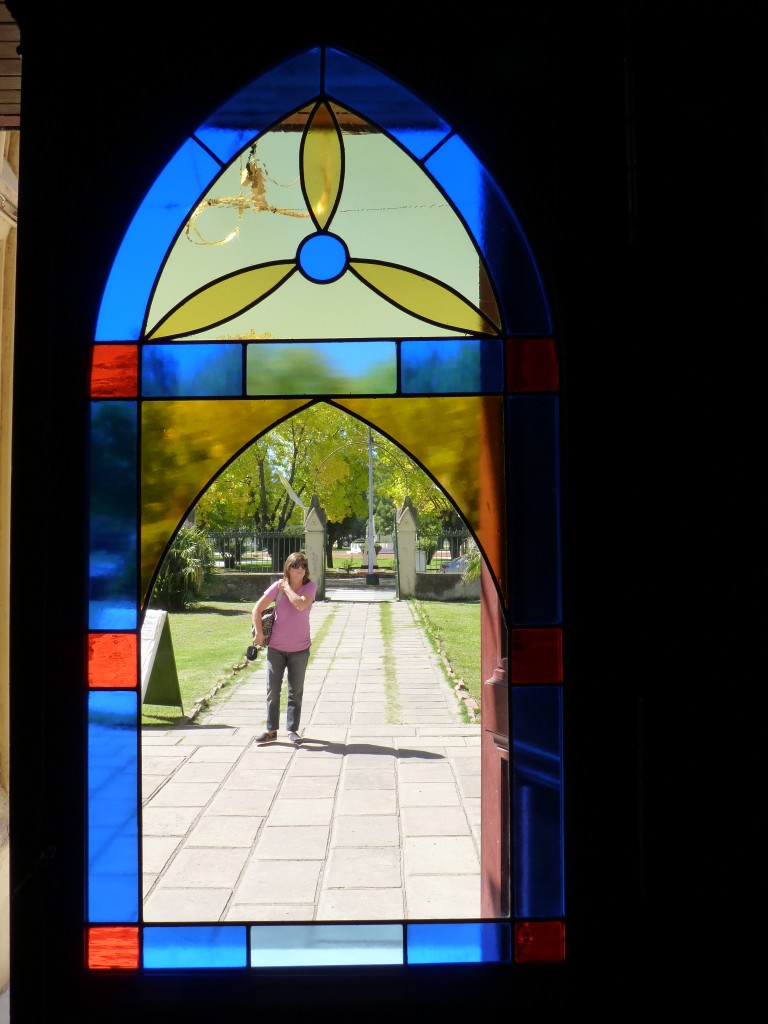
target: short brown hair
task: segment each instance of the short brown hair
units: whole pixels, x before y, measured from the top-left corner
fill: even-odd
[[[304,574],[304,583],[309,582],[310,578],[308,560],[306,554],[302,551],[298,551],[290,554],[285,561],[283,569],[283,575],[285,579],[288,579],[288,571],[292,563],[297,560],[303,561],[307,565]]]

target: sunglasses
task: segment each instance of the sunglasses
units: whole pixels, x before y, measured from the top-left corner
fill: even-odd
[[[295,561],[290,564],[289,568],[296,569],[298,568],[303,569],[307,569],[308,565],[306,562]]]

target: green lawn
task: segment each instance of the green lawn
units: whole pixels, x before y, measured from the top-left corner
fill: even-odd
[[[250,641],[251,612],[253,602],[202,602],[191,610],[168,615],[184,715],[189,716],[198,700],[206,697],[225,681],[231,679],[246,668],[245,650]],[[434,602],[412,601],[413,605],[434,647],[448,663],[453,673],[451,685],[460,679],[468,685],[470,695],[480,704],[480,607],[478,602]],[[179,708],[145,704],[142,708],[142,725],[173,726],[183,721]],[[318,631],[314,638],[317,642],[323,634]],[[327,618],[321,630],[330,624]]]
[[[245,602],[204,602],[187,612],[169,613],[169,621],[184,713],[189,716],[197,700],[208,695],[220,682],[229,678],[235,673],[236,666],[246,664],[245,651],[250,642],[251,614],[253,601]],[[181,716],[178,708],[145,704],[142,709],[142,725],[177,725]]]
[[[361,555],[348,555],[343,552],[333,551],[333,569],[327,570],[328,574],[334,571],[348,572],[353,569],[368,568],[368,563],[367,558],[363,559]],[[391,556],[380,556],[374,559],[374,566],[380,569],[386,569],[391,570],[394,566],[394,558]]]
[[[479,712],[481,693],[480,632],[480,602],[414,601],[412,601],[425,630],[435,648],[448,663],[453,674],[452,684],[461,679],[467,686],[469,694],[477,703]]]

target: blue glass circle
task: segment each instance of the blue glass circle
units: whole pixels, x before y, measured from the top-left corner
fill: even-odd
[[[319,283],[332,281],[339,278],[346,268],[348,259],[348,251],[343,241],[333,234],[325,233],[317,233],[305,239],[299,248],[297,256],[297,261],[301,270],[309,279]]]

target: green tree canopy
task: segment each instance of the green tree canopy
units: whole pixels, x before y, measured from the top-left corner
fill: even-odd
[[[304,511],[297,506],[280,480],[283,476],[305,507],[316,493],[328,519],[329,551],[337,537],[368,518],[368,425],[344,411],[321,401],[295,414],[249,445],[213,482],[196,506],[196,523],[204,529],[221,532],[238,529],[271,532],[302,525]],[[391,534],[395,510],[408,495],[419,512],[419,531],[432,532],[460,527],[461,521],[448,499],[427,474],[394,443],[372,430],[374,523],[377,534]]]

